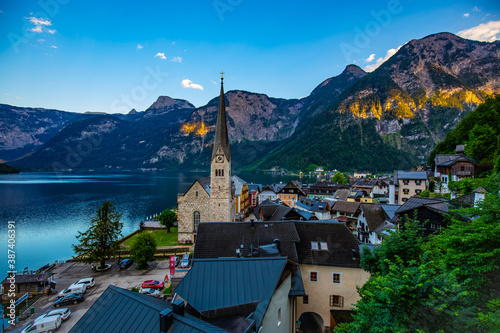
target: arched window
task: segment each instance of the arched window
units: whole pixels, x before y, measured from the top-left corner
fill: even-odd
[[[196,232],[198,228],[200,222],[201,216],[199,211],[195,211],[193,214],[193,223],[194,231]]]
[[[222,172],[221,171],[222,175],[220,176],[224,177],[224,170],[223,169],[221,170]]]

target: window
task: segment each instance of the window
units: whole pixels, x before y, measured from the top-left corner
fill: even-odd
[[[416,185],[420,185],[421,184],[421,180],[417,180],[415,181]]]
[[[318,272],[316,271],[311,271],[310,274],[310,282],[317,282],[318,280]]]
[[[333,307],[343,307],[343,297],[339,295],[330,295],[330,306]]]
[[[406,194],[410,193],[409,192],[409,189],[403,189],[403,193]]]
[[[409,180],[405,179],[406,180],[403,180],[404,185],[408,185],[409,184]]]
[[[278,311],[278,319],[277,326],[280,326],[281,322],[281,308],[279,308]]]
[[[194,231],[197,231],[197,229],[199,225],[201,217],[201,216],[199,211],[195,211],[193,214],[193,225]]]
[[[341,283],[341,274],[339,273],[332,273],[332,283],[339,284]]]
[[[415,191],[415,192],[417,195],[421,193],[423,191],[419,189],[418,189],[416,190]]]
[[[304,295],[303,298],[303,304],[308,304],[308,295]]]
[[[407,198],[403,198],[402,201],[405,202],[409,199]]]
[[[320,242],[320,249],[324,251],[328,251],[328,249],[327,242]]]
[[[315,241],[312,241],[311,244],[311,249],[314,250],[319,250],[319,243]]]
[[[198,197],[198,191],[196,191],[196,197]]]
[[[460,171],[465,171],[465,167],[463,166],[461,166],[460,169]]]

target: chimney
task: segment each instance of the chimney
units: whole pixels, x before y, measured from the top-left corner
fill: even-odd
[[[253,230],[254,226],[254,220],[252,217],[250,220],[250,226]]]
[[[173,313],[182,316],[184,316],[184,307],[185,305],[183,300],[182,299],[178,299],[173,302],[172,301],[172,305]]]
[[[275,239],[274,238],[273,243],[275,243],[277,248],[281,255],[281,241],[279,239]]]
[[[172,324],[173,320],[173,311],[170,309],[166,309],[160,312],[160,333],[166,333],[170,328]]]

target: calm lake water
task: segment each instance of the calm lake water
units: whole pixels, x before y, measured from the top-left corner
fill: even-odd
[[[16,270],[21,271],[26,267],[33,270],[56,260],[67,260],[73,256],[72,244],[77,243],[76,232],[87,230],[91,219],[96,213],[99,206],[106,200],[114,202],[118,211],[122,213],[123,235],[127,235],[137,229],[140,221],[176,205],[177,194],[185,192],[196,178],[209,175],[207,173],[129,172],[106,174],[84,173],[26,173],[10,175],[0,175],[0,242],[3,249],[0,260],[0,279],[5,278],[7,269],[7,229],[8,221],[15,221],[16,229]],[[267,184],[291,181],[294,177],[265,174],[238,175],[248,182]],[[313,182],[316,180],[307,178],[303,182]]]

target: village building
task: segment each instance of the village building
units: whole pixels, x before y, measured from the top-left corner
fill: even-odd
[[[325,181],[321,181],[311,185],[310,186],[307,192],[307,197],[313,199],[333,199],[335,194],[337,190],[344,189],[349,189],[350,187],[349,185],[345,185],[334,182]]]
[[[421,193],[429,188],[428,173],[425,171],[407,171],[397,170],[394,174],[393,179],[389,186],[389,203],[402,205],[413,196],[422,194]]]
[[[475,168],[477,164],[473,159],[466,156],[464,152],[464,145],[456,145],[456,154],[437,154],[434,159],[434,175],[435,179],[438,179],[441,186],[437,189],[442,193],[449,193],[448,186],[450,181],[458,181],[465,178],[473,178],[475,174]]]
[[[295,203],[301,198],[306,196],[305,192],[302,188],[302,184],[298,181],[291,181],[283,187],[277,194],[278,198],[283,202],[290,207],[295,207]]]
[[[179,194],[177,199],[178,205],[178,240],[179,244],[193,243],[195,239],[199,222],[231,222],[235,221],[235,190],[234,185],[231,179],[231,148],[229,142],[227,125],[224,92],[223,85],[223,78],[221,78],[221,85],[217,121],[215,135],[210,161],[211,168],[210,177],[196,180],[184,194]]]
[[[248,204],[251,209],[253,209],[260,204],[259,198],[262,190],[262,185],[260,184],[256,184],[250,183],[252,184],[248,184],[248,194],[249,200]]]

